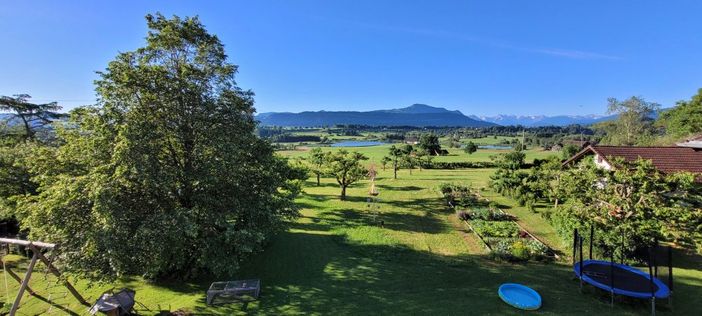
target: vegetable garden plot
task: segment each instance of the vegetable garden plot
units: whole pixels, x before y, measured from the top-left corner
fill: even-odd
[[[458,218],[466,223],[470,230],[474,232],[485,245],[493,258],[511,261],[526,261],[530,260],[541,261],[547,261],[556,257],[553,251],[527,231],[518,225],[515,217],[495,207],[488,206],[490,202],[467,187],[454,184],[442,184],[439,189],[450,207],[457,208],[467,208],[467,210],[461,210],[456,213]]]

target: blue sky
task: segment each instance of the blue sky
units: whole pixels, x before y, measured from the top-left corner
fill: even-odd
[[[225,45],[231,61],[241,67],[237,79],[241,87],[255,91],[257,112],[319,110],[365,110],[400,107],[420,103],[460,110],[466,114],[600,114],[605,112],[607,97],[625,98],[634,95],[669,106],[694,94],[702,85],[702,25],[699,21],[702,1],[538,1],[352,1],[0,1],[0,96],[27,92],[38,102],[57,100],[67,108],[94,102],[93,81],[97,70],[104,69],[119,51],[129,51],[143,45],[146,28],[143,15],[159,11],[166,15],[199,16],[210,32],[218,35]]]

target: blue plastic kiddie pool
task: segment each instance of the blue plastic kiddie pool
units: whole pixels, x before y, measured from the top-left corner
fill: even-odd
[[[542,300],[540,295],[535,290],[523,285],[512,283],[505,283],[500,286],[497,293],[504,302],[516,308],[524,310],[538,310],[541,306]]]

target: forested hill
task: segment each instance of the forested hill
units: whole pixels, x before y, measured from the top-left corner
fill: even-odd
[[[273,126],[292,126],[307,127],[357,124],[361,125],[380,126],[445,126],[478,127],[496,126],[497,124],[471,118],[458,111],[452,111],[442,108],[419,104],[415,104],[408,107],[397,109],[360,112],[356,111],[323,111],[292,113],[287,112],[281,113],[277,112],[261,113],[256,118],[262,125]]]

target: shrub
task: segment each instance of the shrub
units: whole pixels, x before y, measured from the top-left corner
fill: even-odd
[[[443,162],[432,161],[432,162],[423,164],[422,167],[426,169],[451,169],[474,168],[494,168],[495,164],[491,162],[483,161],[472,162],[468,161],[460,162]]]
[[[489,209],[481,208],[471,209],[471,218],[475,219],[486,220],[491,220],[492,215],[492,211]]]
[[[529,238],[486,238],[486,240],[491,246],[492,251],[491,251],[490,256],[494,259],[509,261],[525,261],[529,260],[544,261],[552,259],[550,256],[550,251],[548,247],[536,240]]]
[[[489,208],[475,208],[470,211],[470,217],[473,219],[477,219],[489,221],[509,221],[514,220],[513,216],[495,209]]]
[[[534,260],[542,261],[551,259],[550,254],[550,249],[544,244],[537,240],[531,239],[527,239],[526,244],[529,250],[531,255],[531,259]]]
[[[515,219],[515,217],[509,214],[499,211],[497,211],[493,210],[491,214],[490,220],[495,221],[511,221]]]
[[[479,201],[479,197],[467,186],[449,183],[443,183],[439,185],[438,190],[442,193],[448,205],[453,206],[451,207],[461,206],[465,207],[474,205]]]
[[[512,256],[511,252],[512,242],[510,239],[504,239],[497,242],[491,246],[492,251],[490,252],[490,256],[494,259],[505,260],[509,261],[512,260]]]
[[[511,246],[511,253],[513,257],[514,260],[522,261],[526,261],[529,260],[530,256],[530,250],[526,243],[525,242],[521,240],[516,240],[518,241],[513,242]]]

